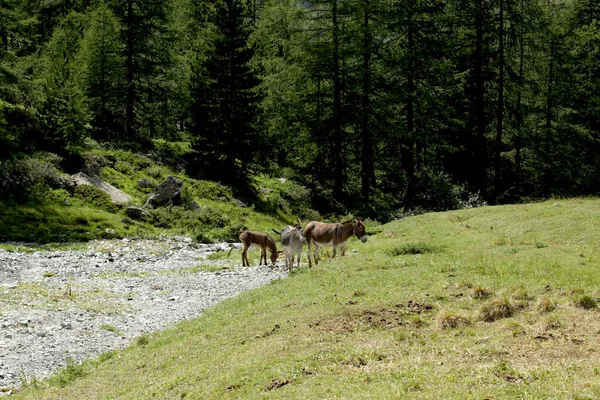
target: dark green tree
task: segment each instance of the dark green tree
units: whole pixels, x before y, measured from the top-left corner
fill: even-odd
[[[81,44],[81,48],[78,60],[84,68],[83,77],[90,103],[90,110],[93,116],[92,123],[92,134],[95,139],[101,142],[109,142],[122,138],[125,122],[125,70],[123,69],[124,61],[122,54],[123,46],[120,40],[121,26],[110,8],[102,3],[88,15],[89,22]]]
[[[61,21],[60,25],[55,28],[50,39],[43,52],[41,78],[44,82],[44,93],[45,97],[42,112],[45,127],[44,132],[44,138],[47,142],[48,149],[60,153],[66,150],[70,151],[81,144],[85,138],[89,136],[88,128],[91,117],[89,110],[89,103],[85,90],[83,67],[76,56],[79,52],[84,19],[81,14],[73,12]]]
[[[0,0],[0,158],[4,158],[13,153],[30,149],[34,144],[30,139],[34,137],[39,123],[37,111],[39,104],[39,96],[33,85],[30,72],[36,59],[31,55],[38,49],[34,42],[37,20],[27,14],[21,1],[15,0]]]
[[[240,189],[249,188],[249,176],[258,171],[266,158],[269,149],[265,146],[260,136],[258,106],[260,100],[257,93],[259,81],[251,66],[253,50],[249,45],[249,38],[253,24],[252,15],[246,4],[239,0],[216,1],[214,19],[215,39],[206,59],[199,57],[194,69],[192,93],[192,133],[195,139],[193,146],[196,154],[190,169],[195,175],[241,185]]]
[[[456,47],[458,41],[446,33],[450,32],[449,21],[444,18],[448,11],[444,1],[432,0],[406,0],[395,3],[388,21],[391,53],[387,60],[388,71],[387,78],[392,91],[388,98],[397,111],[389,135],[390,152],[397,161],[393,163],[397,181],[404,182],[402,201],[404,207],[409,208],[415,206],[419,196],[417,187],[424,187],[417,181],[425,179],[432,173],[436,174],[445,171],[444,161],[448,156],[449,140],[447,133],[452,127],[452,120],[455,119],[456,107],[451,100],[453,96],[458,96],[457,88],[460,81],[449,60],[456,56],[448,50]],[[395,174],[392,169],[389,176]]]
[[[169,73],[174,65],[174,53],[178,48],[177,38],[172,29],[171,18],[171,2],[167,0],[129,0],[123,1],[111,0],[110,4],[121,25],[121,41],[123,45],[123,57],[125,61],[125,126],[123,140],[135,148],[147,149],[152,147],[152,139],[166,135],[165,130],[173,128],[163,123],[165,116],[163,105],[171,99],[170,87],[171,83]]]

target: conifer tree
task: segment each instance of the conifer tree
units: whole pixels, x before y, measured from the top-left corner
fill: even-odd
[[[215,37],[212,48],[206,60],[195,67],[196,73],[193,90],[192,132],[195,138],[194,149],[197,153],[192,169],[197,175],[245,185],[251,172],[256,172],[264,159],[266,150],[259,134],[258,96],[257,89],[259,82],[251,67],[253,49],[248,45],[253,22],[252,15],[241,0],[218,0],[215,4]]]
[[[107,142],[124,139],[123,135],[125,123],[125,87],[122,51],[122,44],[120,40],[121,26],[110,8],[102,2],[88,17],[89,23],[82,40],[79,60],[84,68],[84,79],[90,103],[90,110],[93,114],[92,127],[93,137],[101,142]]]

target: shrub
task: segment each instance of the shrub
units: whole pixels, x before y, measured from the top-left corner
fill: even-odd
[[[155,148],[162,156],[169,159],[173,159],[182,157],[186,155],[194,153],[194,150],[192,149],[191,142],[185,141],[169,141],[162,139],[153,139],[152,141]]]
[[[109,195],[101,190],[93,186],[89,185],[80,185],[76,187],[74,196],[82,200],[86,203],[95,207],[111,212],[116,212],[121,207],[118,205],[113,203]]]
[[[135,172],[135,171],[132,164],[128,162],[121,161],[117,161],[114,166],[114,169],[126,175],[132,176]]]
[[[46,194],[45,201],[49,203],[55,204],[68,205],[70,202],[70,196],[68,191],[64,189],[50,189]]]
[[[189,196],[194,198],[214,200],[227,200],[233,196],[231,189],[217,182],[198,180],[184,180],[184,189],[189,191]]]
[[[35,200],[43,197],[43,193],[50,189],[48,184],[59,180],[58,172],[52,163],[32,158],[24,158],[26,159],[11,160],[0,162],[0,197],[20,202],[30,199],[32,194],[36,193]]]
[[[163,171],[160,167],[156,166],[148,166],[145,171],[147,175],[155,179],[161,180],[164,176]]]
[[[413,188],[414,194],[414,198],[408,199],[405,194],[403,197],[410,203],[402,209],[394,212],[390,215],[391,219],[399,219],[408,216],[416,215],[431,211],[442,211],[478,207],[485,205],[486,203],[478,194],[470,192],[464,187],[453,182],[450,175],[444,172],[435,171],[424,167],[415,173],[415,183]],[[419,207],[415,207],[416,203]]]

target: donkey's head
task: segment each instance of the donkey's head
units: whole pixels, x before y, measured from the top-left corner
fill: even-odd
[[[364,224],[361,219],[362,218],[357,218],[357,219],[354,223],[354,233],[359,240],[364,243],[367,241],[368,237],[366,233],[366,229]]]
[[[304,244],[306,244],[306,238],[304,234],[304,231],[302,227],[301,222],[299,218],[297,218],[297,223],[295,227],[294,228],[296,233],[299,238],[301,243]]]

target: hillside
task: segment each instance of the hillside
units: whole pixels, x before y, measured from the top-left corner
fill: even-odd
[[[33,382],[16,399],[120,398],[124,399],[175,398],[213,399],[232,398],[335,398],[354,399],[375,398],[462,399],[567,398],[588,399],[600,397],[599,371],[600,321],[598,310],[600,232],[597,228],[600,206],[599,199],[549,200],[542,203],[478,208],[408,217],[382,226],[369,225],[370,239],[365,245],[352,238],[347,256],[324,261],[310,269],[303,266],[291,276],[219,304],[195,320],[179,324],[176,328],[143,337],[123,352],[111,352],[82,366],[72,365],[60,375],[45,382]]]
[[[121,151],[95,149],[84,152],[79,166],[70,173],[83,171],[123,192],[132,199],[127,204],[115,204],[106,193],[88,185],[74,186],[71,175],[61,168],[60,157],[50,154],[43,154],[36,157],[5,164],[11,168],[0,169],[0,241],[17,241],[47,243],[58,243],[84,241],[95,239],[133,237],[151,237],[186,235],[199,242],[237,241],[241,229],[249,228],[266,231],[289,224],[297,218],[320,218],[319,213],[311,209],[308,190],[290,179],[260,175],[248,180],[252,189],[251,193],[237,193],[236,188],[212,181],[193,179],[173,162],[164,162],[157,156]],[[153,191],[168,177],[173,177],[182,182],[181,193],[174,204],[153,207],[145,204]],[[136,219],[128,216],[125,209],[130,205],[144,207],[148,218]]]

